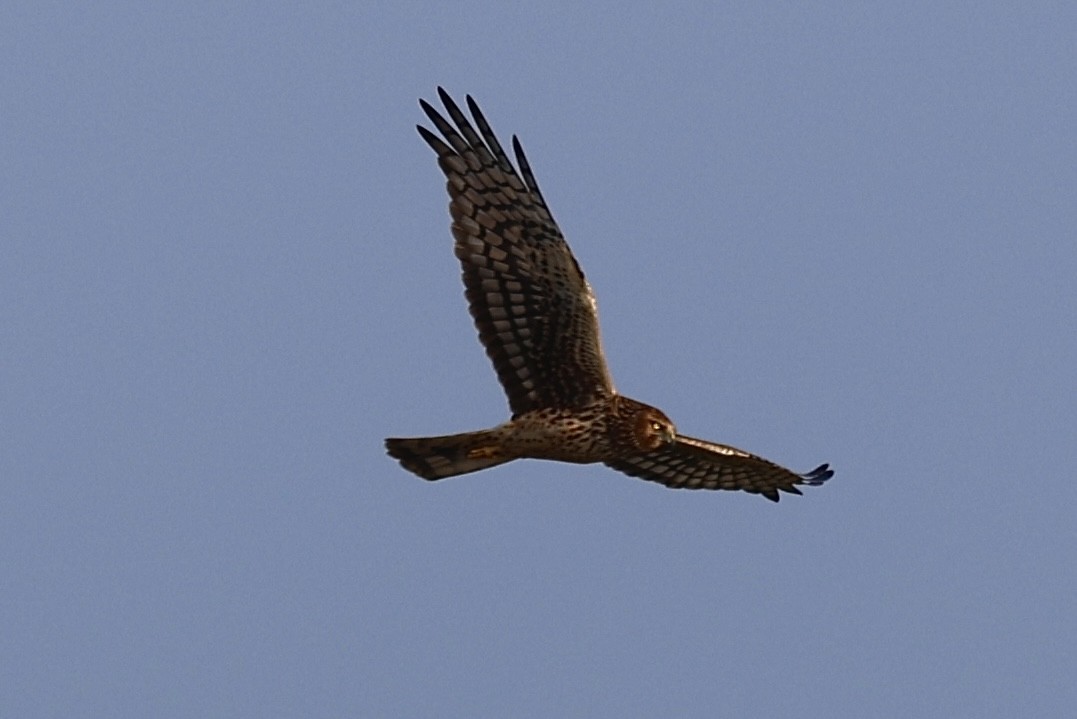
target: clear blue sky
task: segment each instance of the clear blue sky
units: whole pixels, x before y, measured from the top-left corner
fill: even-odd
[[[649,5],[398,3],[301,6],[24,3],[0,12],[0,534],[0,715],[145,717],[552,716],[964,717],[1063,716],[1077,706],[1077,54],[1072,3],[789,4],[748,8],[699,2]],[[524,462],[431,485],[408,474],[383,454],[383,437],[480,429],[505,419],[508,408],[469,321],[450,240],[444,180],[414,128],[437,85],[477,98],[503,141],[519,133],[546,196],[598,295],[611,370],[622,392],[662,407],[685,433],[739,445],[802,471],[828,460],[838,473],[828,485],[775,504],[745,494],[676,492],[596,467]]]

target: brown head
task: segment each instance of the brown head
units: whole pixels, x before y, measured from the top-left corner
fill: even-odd
[[[652,451],[672,442],[676,436],[676,429],[673,423],[661,410],[625,397],[618,397],[617,411],[620,428],[618,440],[630,446],[637,452],[647,452]]]

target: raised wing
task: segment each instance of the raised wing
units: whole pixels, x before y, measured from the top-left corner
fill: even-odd
[[[518,175],[472,97],[466,99],[479,133],[444,90],[437,89],[452,123],[424,101],[419,102],[442,137],[419,125],[418,132],[434,150],[446,176],[456,255],[461,263],[469,307],[484,346],[516,415],[536,408],[581,406],[614,393],[600,341],[595,297],[545,203],[520,144],[514,135],[513,146],[519,169]]]
[[[762,458],[736,448],[678,435],[674,443],[653,452],[607,462],[608,466],[631,476],[660,483],[672,488],[741,490],[761,495],[775,502],[779,501],[779,490],[794,494],[802,494],[797,485],[819,486],[834,475],[828,464],[824,464],[805,474],[798,474]]]

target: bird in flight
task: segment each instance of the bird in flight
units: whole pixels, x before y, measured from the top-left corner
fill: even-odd
[[[509,400],[511,419],[491,429],[437,437],[387,438],[386,450],[408,470],[430,481],[481,470],[522,458],[604,464],[620,472],[675,488],[742,490],[778,502],[780,491],[800,495],[799,486],[819,486],[834,475],[827,463],[801,475],[741,449],[681,435],[663,411],[620,394],[615,390],[601,344],[595,295],[546,204],[518,139],[513,136],[514,167],[473,98],[466,98],[474,125],[441,87],[437,90],[450,120],[422,99],[419,103],[438,133],[417,125],[418,133],[432,148],[447,179],[455,254],[462,266],[466,297],[481,341]]]

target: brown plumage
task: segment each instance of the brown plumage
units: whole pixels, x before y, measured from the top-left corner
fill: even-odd
[[[507,395],[513,417],[493,429],[446,436],[386,440],[387,452],[413,473],[431,480],[477,471],[523,457],[579,463],[602,462],[625,474],[679,488],[740,489],[778,501],[778,490],[800,494],[797,485],[820,485],[834,474],[825,464],[806,474],[798,474],[741,450],[679,435],[673,423],[659,410],[616,393],[601,346],[595,296],[544,201],[518,139],[512,138],[519,173],[511,163],[473,99],[466,99],[475,127],[441,87],[438,92],[452,123],[424,101],[419,102],[441,136],[419,125],[418,132],[433,149],[447,180],[456,257],[460,260],[468,303],[482,342]]]

